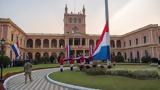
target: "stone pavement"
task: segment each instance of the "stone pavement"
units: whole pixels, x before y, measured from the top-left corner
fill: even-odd
[[[55,72],[59,70],[59,68],[54,68],[50,69],[45,69],[33,71],[32,74],[33,82],[31,82],[28,80],[26,85],[24,82],[24,73],[19,74],[15,76],[13,76],[9,79],[4,82],[6,83],[4,83],[7,90],[69,90],[68,88],[64,88],[60,86],[50,83],[46,78],[46,75],[52,72]]]

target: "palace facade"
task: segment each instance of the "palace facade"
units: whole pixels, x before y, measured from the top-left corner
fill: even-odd
[[[85,8],[83,7],[82,11],[78,13],[72,13],[74,12],[69,13],[68,10],[67,6],[65,7],[64,20],[63,18],[64,24],[64,34],[55,34],[35,33],[26,33],[14,23],[11,19],[7,18],[0,18],[0,39],[4,38],[6,42],[4,49],[5,55],[9,56],[12,60],[15,60],[15,55],[11,48],[10,43],[14,43],[18,40],[20,49],[21,53],[21,57],[19,57],[23,60],[25,59],[27,54],[28,54],[30,59],[35,60],[39,60],[40,57],[45,56],[49,56],[53,55],[56,57],[60,54],[65,54],[67,44],[71,46],[71,52],[75,57],[79,55],[80,53],[85,52],[88,56],[89,52],[89,47],[91,46],[94,48],[96,45],[100,36],[101,35],[87,34],[86,33]],[[151,24],[141,28],[125,34],[123,35],[112,35],[110,36],[111,40],[110,41],[111,47],[111,51],[112,55],[117,55],[119,54],[123,56],[126,62],[141,62],[141,58],[144,56],[148,56],[153,57],[160,59],[160,26],[157,25],[159,24]]]

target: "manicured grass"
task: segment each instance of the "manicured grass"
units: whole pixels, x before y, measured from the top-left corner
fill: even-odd
[[[160,90],[160,80],[139,80],[125,77],[115,76],[100,75],[95,76],[87,75],[87,74],[83,72],[77,71],[70,72],[72,71],[70,71],[58,72],[50,74],[49,77],[55,80],[66,83],[82,86],[87,87],[100,89],[105,90]],[[157,67],[151,67],[148,65],[117,65],[114,69],[146,69],[157,69],[158,71]]]
[[[22,67],[13,67],[9,68],[4,68],[3,71],[3,76],[7,74],[8,73],[20,72],[23,71],[24,68]],[[33,68],[32,69],[44,68],[48,68],[55,67],[59,66],[59,64],[39,64],[37,65],[33,65]]]

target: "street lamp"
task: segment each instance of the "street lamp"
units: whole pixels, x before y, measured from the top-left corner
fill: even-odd
[[[2,38],[0,41],[1,51],[1,55],[2,59],[0,64],[1,70],[1,75],[0,80],[3,84],[3,80],[4,81],[2,77],[3,73],[3,60],[4,52],[4,48],[5,40]]]

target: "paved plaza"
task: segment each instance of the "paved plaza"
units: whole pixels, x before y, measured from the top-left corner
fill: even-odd
[[[68,88],[64,88],[60,86],[56,85],[55,85],[51,83],[46,79],[46,75],[52,72],[55,72],[59,70],[58,68],[54,68],[50,69],[45,69],[33,71],[32,75],[33,81],[34,82],[30,82],[28,79],[27,84],[24,83],[24,73],[19,74],[12,78],[6,81],[6,86],[7,90],[69,90]]]

